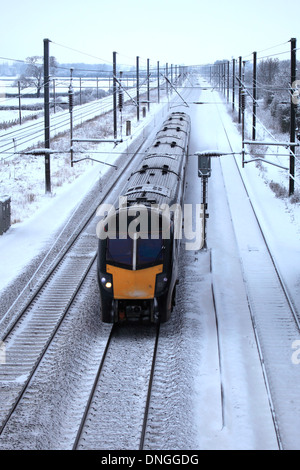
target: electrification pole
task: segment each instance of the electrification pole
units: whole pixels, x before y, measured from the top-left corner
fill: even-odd
[[[165,71],[166,81],[166,90],[167,100],[169,96],[168,78],[168,63],[166,63]]]
[[[21,92],[20,81],[18,81],[18,93],[19,109],[19,122],[21,126],[22,123],[21,106]]]
[[[71,167],[73,167],[73,154],[74,156],[73,147],[73,116],[74,96],[74,92],[72,84],[72,80],[73,68],[71,68],[70,71],[70,83],[68,92],[69,104],[70,124],[70,147],[71,163]]]
[[[256,140],[256,118],[257,98],[257,52],[253,52],[253,107],[252,128],[252,140]]]
[[[242,80],[242,58],[240,55],[239,60],[239,113],[238,122],[241,123],[241,96],[242,84],[241,86]]]
[[[294,187],[295,165],[295,145],[290,145],[290,154],[289,187],[289,195],[294,194]],[[290,143],[295,143],[296,123],[296,106],[293,100],[293,93],[291,93],[290,116]],[[291,90],[296,79],[296,38],[292,38],[291,40]]]
[[[234,111],[235,107],[235,79],[236,81],[235,76],[235,59],[233,59],[233,67],[232,65],[233,69],[232,82],[232,111]]]
[[[231,62],[227,61],[227,104],[229,101],[229,85],[230,69],[230,63]]]
[[[139,56],[137,56],[136,59],[136,89],[137,107],[137,121],[139,121],[139,113],[140,109],[139,96]]]
[[[48,39],[44,39],[44,123],[45,127],[44,131],[45,139],[45,149],[50,149],[50,103],[49,82],[50,78],[49,73],[49,42],[52,42]],[[50,154],[45,152],[45,187],[46,193],[51,193],[51,185],[50,162]]]
[[[147,59],[147,91],[148,111],[149,113],[150,107],[150,59]]]
[[[114,138],[117,139],[117,88],[116,73],[117,75],[116,66],[116,52],[113,52],[113,118],[114,134]]]
[[[159,77],[160,71],[160,65],[158,60],[157,62],[157,82],[158,98],[158,103],[160,103],[160,75]]]

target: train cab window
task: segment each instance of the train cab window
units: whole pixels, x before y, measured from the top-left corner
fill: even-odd
[[[163,238],[151,239],[149,233],[149,238],[145,239],[141,238],[135,239],[128,238],[124,239],[120,238],[112,239],[108,238],[107,241],[106,262],[111,264],[129,269],[141,269],[157,265],[163,263],[164,252],[165,248]]]
[[[133,240],[130,238],[121,239],[123,238],[109,239],[108,237],[107,246],[107,257],[106,255],[107,262],[111,262],[118,265],[125,266],[132,266],[133,258]]]
[[[163,259],[164,247],[162,238],[157,239],[153,239],[149,238],[150,239],[137,239],[137,268],[159,264],[163,263]]]

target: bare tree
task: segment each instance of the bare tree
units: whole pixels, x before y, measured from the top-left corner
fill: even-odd
[[[269,59],[263,60],[259,63],[257,77],[259,86],[259,90],[261,91],[265,101],[265,104],[268,105],[271,103],[274,95],[273,87],[276,81],[277,76],[279,72],[279,60],[277,59],[267,58]]]
[[[26,59],[27,65],[25,72],[19,78],[20,83],[22,88],[31,87],[35,87],[37,91],[37,98],[41,97],[40,96],[41,90],[43,86],[43,72],[44,68],[43,63],[43,57],[39,56],[31,56]],[[53,74],[57,66],[57,62],[55,57],[51,56],[49,62],[50,60],[50,73]]]

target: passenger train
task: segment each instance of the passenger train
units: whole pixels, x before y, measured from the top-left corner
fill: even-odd
[[[102,322],[113,323],[135,320],[153,323],[166,322],[170,317],[175,300],[176,285],[178,280],[178,260],[180,245],[180,236],[174,236],[180,232],[181,226],[180,211],[178,218],[175,211],[182,206],[185,182],[185,174],[190,134],[190,117],[185,113],[173,112],[166,119],[138,166],[129,178],[123,193],[113,208],[101,222],[102,231],[99,237],[98,254],[98,281],[100,290]]]

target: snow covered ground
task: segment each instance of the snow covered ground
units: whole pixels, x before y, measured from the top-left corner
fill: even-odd
[[[279,184],[288,191],[288,171],[266,163],[257,165],[254,163],[247,163],[243,169],[240,157],[236,157],[244,181],[250,198],[254,207],[273,255],[277,263],[280,272],[283,277],[299,316],[300,314],[300,202],[292,203],[288,197],[282,198],[278,198],[274,192],[270,189],[270,183],[274,182]],[[235,131],[230,132],[232,125],[230,115],[226,113],[222,115],[223,122],[230,133],[230,141],[234,151],[239,152],[241,149],[241,137],[239,133]],[[267,156],[266,159],[276,164],[280,164],[289,167],[289,156],[286,151],[286,157],[282,156],[277,157],[274,151],[274,157]],[[296,170],[295,194],[299,194],[300,185],[299,175]],[[223,145],[229,150],[227,139],[225,137]],[[276,149],[280,154],[284,153],[281,147]],[[268,135],[264,138],[268,142],[272,141]],[[222,157],[222,163],[224,166],[226,157]],[[252,160],[248,155],[245,160]],[[270,152],[270,148],[266,151]]]
[[[184,276],[189,285],[180,287],[180,305],[185,311],[182,335],[189,334],[189,349],[186,353],[187,358],[194,357],[188,372],[193,378],[193,392],[189,401],[194,407],[190,411],[195,429],[194,448],[211,449],[278,449],[277,442],[248,307],[236,237],[225,187],[230,187],[230,174],[233,156],[213,160],[212,173],[209,183],[208,251],[200,253],[184,252]],[[0,293],[42,249],[53,244],[53,236],[72,214],[82,198],[98,180],[100,175],[105,178],[105,167],[95,164],[89,166],[83,174],[70,184],[65,184],[52,196],[47,196],[41,199],[35,213],[26,220],[16,224],[0,238],[1,265],[0,270]],[[287,181],[282,171],[272,166],[250,163],[241,170],[250,197],[254,205],[280,271],[287,286],[295,308],[300,312],[300,204],[291,204],[288,199],[277,199],[269,186],[269,181],[280,178]],[[241,151],[241,136],[225,106],[191,104],[201,96],[202,101],[221,101],[216,91],[189,90],[185,98],[191,107],[173,108],[190,112],[192,123],[186,202],[198,203],[201,196],[196,157],[191,156],[197,151],[210,150],[229,151],[229,144],[221,123],[224,123],[231,145],[236,153]],[[215,287],[215,297],[217,321],[212,314],[211,281]],[[294,428],[290,434],[296,434],[292,446],[299,449],[300,443]],[[292,337],[290,344],[290,357],[293,352],[292,343],[300,338]],[[239,217],[242,221],[245,214],[239,213]],[[219,348],[221,352],[221,359],[216,353]],[[191,324],[195,326],[191,335]]]
[[[247,201],[248,197],[239,184],[238,170],[231,155],[213,159],[209,190],[208,248],[212,251],[212,274],[218,323],[219,343],[223,365],[219,367],[223,381],[224,405],[224,427],[220,426],[219,431],[214,428],[208,406],[208,415],[202,430],[201,443],[204,435],[208,438],[204,448],[241,448],[268,449],[277,447],[263,380],[259,373],[258,357],[249,312],[247,297],[249,293],[246,285],[247,273],[243,258],[259,250],[255,234],[248,228],[246,234],[243,229],[251,219]],[[287,185],[287,173],[273,166],[265,164],[256,167],[254,163],[249,163],[242,170],[240,161],[241,157],[237,154],[236,159],[252,202],[277,265],[299,317],[300,307],[300,292],[299,288],[300,272],[300,204],[292,204],[287,200],[277,199],[269,186],[270,181],[282,181]],[[297,425],[294,421],[294,415],[299,416],[298,401],[298,365],[292,362],[294,340],[299,340],[299,332],[297,328],[284,331],[277,330],[280,321],[272,310],[272,305],[265,302],[260,314],[270,321],[269,327],[263,326],[263,340],[272,345],[273,355],[268,357],[264,346],[266,366],[269,370],[268,377],[272,385],[272,395],[275,399],[275,408],[282,425],[283,447],[299,449],[300,444],[295,432]],[[191,152],[216,149],[221,152],[241,152],[241,136],[237,126],[233,124],[230,114],[221,106],[204,105],[192,117],[193,127],[199,131],[192,133]],[[219,101],[218,94],[207,90],[202,96],[202,101]],[[285,381],[279,370],[290,370],[293,380]],[[273,384],[279,378],[284,384],[278,398],[278,388]],[[200,393],[207,393],[206,388],[199,384]],[[204,415],[201,409],[198,417],[200,424]],[[261,287],[269,288],[267,278]],[[212,351],[208,342],[206,351]],[[253,266],[253,270],[265,268]],[[208,353],[210,362],[213,354]],[[216,407],[216,419],[219,414]],[[206,429],[212,429],[211,435]]]

